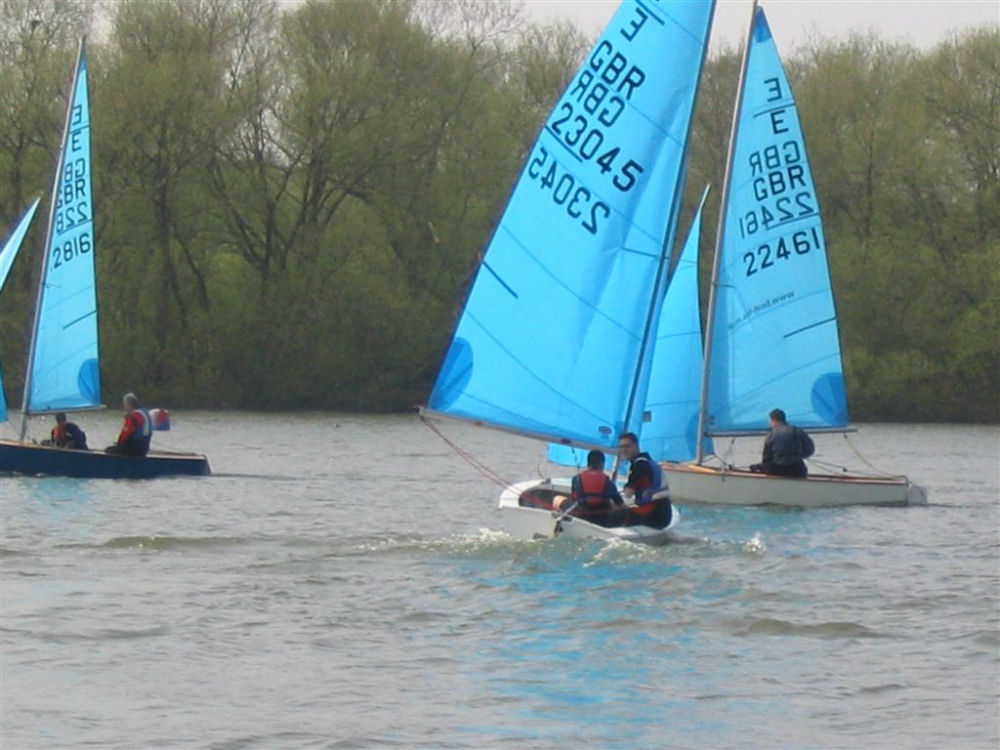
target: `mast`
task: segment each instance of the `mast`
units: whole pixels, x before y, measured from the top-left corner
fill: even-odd
[[[719,211],[710,288],[704,348],[700,406],[698,418],[696,463],[701,465],[704,460],[704,441],[707,417],[707,402],[709,383],[711,354],[716,314],[717,291],[720,258],[730,193],[732,165],[736,144],[736,138],[741,115],[745,82],[757,11],[758,0],[753,0],[738,83],[722,190],[722,199]]]
[[[58,154],[50,200],[48,221],[37,293],[24,386],[22,406],[22,416],[19,439],[23,442],[27,431],[28,403],[37,344],[36,340],[44,291],[44,286],[47,272],[56,208],[59,197],[59,190],[65,165],[65,153],[79,77],[79,72],[86,48],[86,36],[82,36],[80,41],[76,63],[73,68],[68,94],[67,109],[62,138]]]
[[[688,160],[686,151],[689,143],[700,90],[700,82],[708,52],[709,40],[706,39],[702,52],[697,83],[691,107],[691,114],[685,135],[685,154],[683,163],[678,173],[674,188],[674,200],[671,209],[671,215],[663,242],[655,280],[648,309],[632,384],[624,415],[624,426],[628,431],[637,400],[639,387],[646,364],[646,358],[657,310],[657,301],[665,291],[661,286],[671,258],[671,252],[676,236]],[[708,20],[708,29],[712,28],[714,17],[715,4],[713,0]],[[617,473],[619,459],[615,460],[614,473]],[[753,0],[755,8],[757,0]]]

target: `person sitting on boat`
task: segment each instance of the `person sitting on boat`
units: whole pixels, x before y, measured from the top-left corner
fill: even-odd
[[[635,506],[630,506],[622,525],[645,525],[655,528],[665,528],[670,522],[672,515],[672,507],[668,496],[663,492],[667,487],[662,470],[649,454],[640,451],[637,434],[629,432],[621,435],[619,439],[619,451],[622,458],[630,462],[630,469],[623,493],[627,499],[634,500]],[[654,494],[662,495],[654,499]]]
[[[812,456],[815,449],[813,441],[803,429],[787,424],[785,412],[777,407],[769,413],[771,427],[764,443],[761,463],[750,466],[751,471],[773,475],[796,477],[807,477],[807,469],[804,459]]]
[[[143,409],[139,408],[139,402],[137,396],[133,393],[128,393],[122,398],[125,411],[123,427],[114,445],[108,447],[105,452],[137,456],[145,456],[148,452],[152,434],[150,417]]]
[[[55,415],[56,425],[51,431],[49,444],[57,447],[84,450],[88,449],[85,432],[74,423],[68,421],[65,413],[60,412]]]
[[[615,484],[604,472],[605,462],[604,452],[592,449],[587,456],[587,469],[574,476],[571,482],[571,498],[572,508],[570,514],[601,525],[607,525],[610,511],[615,507],[622,507],[624,502]]]

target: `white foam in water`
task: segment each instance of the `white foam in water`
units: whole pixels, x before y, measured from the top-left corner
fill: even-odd
[[[762,553],[766,552],[766,546],[760,536],[759,532],[744,544],[744,550],[753,553]]]
[[[496,530],[485,528],[480,528],[477,540],[486,543],[505,543],[509,542],[513,539],[507,532],[500,530]]]

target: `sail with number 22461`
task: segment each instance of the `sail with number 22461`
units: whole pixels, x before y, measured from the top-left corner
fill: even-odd
[[[698,434],[707,437],[764,435],[768,427],[768,413],[777,406],[786,411],[789,422],[813,432],[845,432],[849,423],[837,319],[820,211],[796,104],[764,14],[755,1],[743,62],[721,208],[709,305]],[[708,465],[704,449],[698,452],[695,462],[664,465],[675,502],[762,505],[826,506],[856,504],[899,505],[923,501],[926,493],[903,476],[865,475],[857,473],[819,474],[801,478],[778,477],[722,465]]]

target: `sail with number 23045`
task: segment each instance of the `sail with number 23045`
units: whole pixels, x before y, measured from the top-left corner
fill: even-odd
[[[482,260],[424,414],[468,421],[565,446],[613,451],[622,432],[641,430],[658,318],[665,289],[684,182],[687,146],[715,0],[624,0],[560,98],[537,138]]]
[[[677,223],[675,195],[683,188],[685,152],[714,3],[628,1],[623,3],[546,121],[487,249],[429,401],[429,412],[477,422],[558,443],[611,449],[622,431],[639,429],[642,417],[641,372],[651,353],[652,303],[662,284]]]

